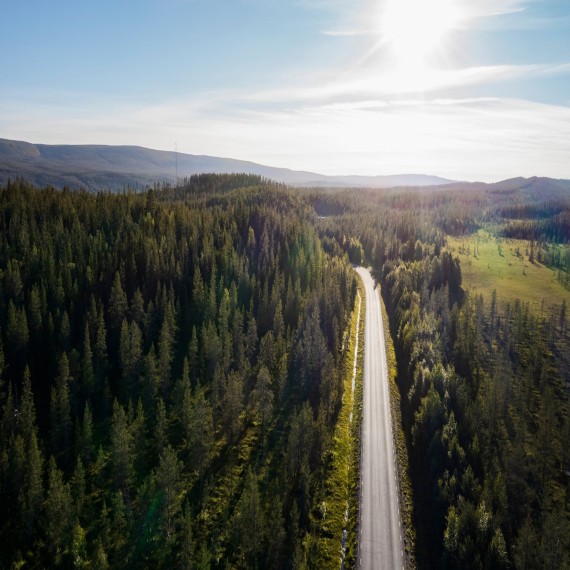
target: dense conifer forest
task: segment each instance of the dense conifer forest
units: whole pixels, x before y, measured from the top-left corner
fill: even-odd
[[[295,190],[247,175],[201,175],[176,186],[118,195],[35,188],[18,179],[0,190],[0,567],[320,568],[327,557],[322,551],[323,484],[342,395],[347,332],[358,285],[350,263],[371,264],[381,285],[395,347],[402,420],[410,461],[417,568],[568,568],[570,564],[570,335],[565,302],[538,313],[523,299],[474,295],[463,281],[461,263],[448,247],[448,236],[465,236],[483,227],[498,236],[529,240],[528,263],[541,263],[567,276],[570,198],[554,184],[542,182],[418,190]]]
[[[297,567],[314,554],[306,543],[330,437],[340,401],[343,334],[354,302],[357,281],[346,259],[326,254],[312,224],[312,209],[296,195],[256,177],[226,176],[193,178],[183,188],[122,195],[34,189],[23,182],[10,183],[0,191],[1,326],[0,519],[1,566],[140,567]]]
[[[501,292],[493,291],[488,302],[480,295],[471,295],[462,280],[460,262],[446,249],[447,234],[466,235],[484,226],[503,236],[516,230],[527,232],[527,262],[563,268],[562,274],[567,276],[570,233],[564,223],[570,213],[570,196],[552,183],[518,184],[514,181],[501,186],[428,192],[411,190],[313,195],[312,204],[326,217],[319,219],[325,248],[332,251],[341,243],[356,262],[369,259],[377,270],[395,344],[404,431],[407,437],[414,502],[414,519],[417,536],[416,560],[419,568],[482,568],[553,569],[570,568],[570,340],[566,302],[535,314],[524,299],[501,299]],[[551,258],[552,251],[566,252]]]

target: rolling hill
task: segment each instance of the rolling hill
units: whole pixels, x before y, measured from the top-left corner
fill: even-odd
[[[128,187],[136,189],[142,189],[157,182],[174,182],[177,170],[179,178],[201,173],[247,173],[256,174],[276,181],[298,186],[377,187],[414,186],[431,186],[447,184],[452,181],[433,176],[411,174],[380,176],[330,176],[309,172],[277,168],[240,160],[200,155],[194,155],[156,150],[135,146],[73,145],[45,145],[5,139],[0,139],[0,183],[4,183],[10,178],[22,177],[39,186],[50,184],[57,187],[83,188],[94,191],[103,189],[118,190]]]

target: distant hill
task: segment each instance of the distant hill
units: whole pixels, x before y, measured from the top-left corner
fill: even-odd
[[[179,178],[201,173],[252,173],[283,183],[299,186],[380,187],[413,186],[433,186],[447,184],[453,181],[434,176],[410,174],[383,176],[328,176],[309,172],[270,167],[251,162],[231,159],[154,150],[136,146],[72,145],[47,145],[0,139],[0,183],[21,176],[39,186],[52,185],[58,187],[83,188],[94,191],[102,189],[121,190],[126,187],[142,189],[157,182],[175,182],[176,164]]]

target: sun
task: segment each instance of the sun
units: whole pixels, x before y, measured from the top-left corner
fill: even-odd
[[[393,60],[399,65],[409,68],[423,68],[436,53],[445,48],[445,41],[452,30],[456,28],[460,20],[460,12],[457,0],[386,0],[384,8],[380,13],[380,32],[383,42],[387,47]]]

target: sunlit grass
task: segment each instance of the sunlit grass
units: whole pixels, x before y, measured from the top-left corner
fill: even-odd
[[[321,567],[335,569],[340,566],[342,531],[347,528],[345,568],[353,568],[355,563],[358,516],[359,451],[360,441],[358,436],[360,432],[363,362],[365,298],[362,284],[359,280],[359,295],[356,300],[351,319],[348,341],[345,357],[345,372],[342,404],[333,438],[333,443],[324,485],[325,499],[320,509],[325,514],[321,522],[320,547],[322,554]],[[353,371],[357,333],[359,337],[354,394],[352,390]],[[357,332],[358,312],[360,307],[360,318]],[[345,519],[348,503],[348,520]]]
[[[489,303],[494,289],[499,303],[513,302],[516,298],[529,303],[530,309],[537,315],[546,315],[558,309],[563,302],[570,303],[570,292],[557,279],[558,270],[546,266],[536,260],[530,262],[530,241],[509,239],[495,237],[484,231],[460,238],[447,236],[448,247],[452,253],[460,259],[462,276],[464,289],[482,295]]]

